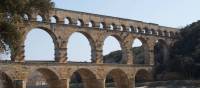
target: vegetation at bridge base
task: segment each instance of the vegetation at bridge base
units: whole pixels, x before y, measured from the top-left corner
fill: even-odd
[[[181,75],[183,75],[185,79],[199,79],[200,77],[200,58],[200,20],[189,25],[184,28],[182,28],[180,32],[180,36],[177,41],[172,47],[171,52],[171,58],[169,60],[168,70],[172,72],[177,72]]]
[[[110,53],[109,54],[104,56],[103,59],[104,63],[121,63],[122,59],[122,51],[120,50],[116,51],[114,51]],[[140,64],[144,64],[144,57],[143,48],[141,47],[133,47],[132,49],[132,53],[136,56],[134,57],[135,59],[135,63]]]
[[[24,20],[23,18],[25,14],[31,14],[36,12],[40,13],[40,15],[48,16],[49,11],[54,8],[54,3],[51,2],[51,0],[0,0],[0,52],[4,52],[10,50],[13,55],[15,55],[15,52],[17,52],[18,48],[17,48],[22,41],[22,32],[19,31],[22,31],[18,29],[20,29],[20,24],[23,24]]]

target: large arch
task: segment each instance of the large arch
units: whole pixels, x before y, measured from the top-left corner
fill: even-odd
[[[124,47],[123,41],[122,40],[119,36],[115,35],[109,35],[105,37],[104,38],[103,46],[102,48],[104,57],[103,62],[106,63],[111,63],[126,64],[127,62],[126,53],[125,53],[126,51]],[[110,47],[114,48],[112,49],[113,50],[109,49],[110,51],[107,53],[105,53],[106,49],[110,48]],[[109,40],[109,45],[106,45],[105,43],[107,40],[108,38]],[[112,42],[115,42],[115,45],[113,45],[114,43]]]
[[[37,69],[31,72],[28,76],[26,80],[27,80],[26,87],[29,88],[38,87],[53,88],[58,88],[59,84],[62,84],[60,83],[59,82],[59,76],[53,71],[47,68],[41,68]]]
[[[137,71],[135,75],[135,83],[136,87],[140,86],[144,86],[139,84],[147,82],[154,80],[152,78],[152,74],[148,71],[144,69],[141,69]]]
[[[149,64],[149,60],[150,62],[149,57],[149,52],[148,54],[149,48],[147,42],[144,38],[140,37],[136,37],[138,38],[135,38],[131,41],[133,42],[132,45],[133,59],[133,63],[136,64]]]
[[[69,84],[70,88],[100,88],[100,84],[98,87],[97,84],[98,86],[98,81],[94,73],[88,69],[82,68],[80,69],[79,69],[73,72],[72,76],[71,74],[70,82],[70,86]]]
[[[154,47],[155,62],[155,64],[163,64],[167,61],[169,54],[168,48],[169,48],[167,44],[164,40],[160,39],[159,38],[156,42],[155,46]]]
[[[127,75],[123,70],[119,69],[113,69],[107,74],[105,82],[105,88],[113,87],[116,88],[130,88],[129,80]]]
[[[166,69],[167,68],[165,68],[167,64],[166,64],[168,60],[169,54],[168,48],[169,48],[167,44],[164,40],[160,39],[159,38],[156,42],[156,43],[154,47],[154,54],[155,68],[154,77],[156,80],[160,80],[160,77],[163,71],[164,72]]]
[[[82,46],[83,48],[81,51],[80,47],[78,51],[78,48],[77,49],[76,51],[81,53],[77,53],[80,55],[82,55],[80,54],[84,52],[85,53],[84,57],[88,57],[86,59],[84,58],[79,58],[84,56],[83,55],[81,56],[74,55],[74,57],[79,57],[76,59],[83,59],[87,61],[85,62],[95,62],[96,58],[96,51],[95,53],[96,48],[95,43],[92,37],[87,33],[79,31],[75,32],[74,32],[70,34],[70,36],[67,41],[68,41],[67,44],[67,51],[68,55],[67,53],[68,60],[70,59],[69,56],[70,53],[75,53],[73,48],[72,50],[71,48],[71,51],[69,50],[70,46],[72,47],[77,44],[83,44],[84,42],[84,46]],[[83,39],[79,39],[79,40],[78,42],[76,37],[80,37]],[[74,37],[75,39],[70,41],[71,37],[72,38]],[[76,44],[71,45],[71,41],[74,43]],[[78,47],[78,46],[79,45],[75,46],[76,47]],[[84,62],[86,61],[82,61],[80,62]],[[75,36],[72,35],[76,34],[75,35]],[[81,43],[80,40],[82,41]],[[76,60],[79,61],[81,60]],[[74,41],[76,42],[73,42]],[[86,50],[88,51],[85,51]],[[88,56],[85,56],[86,55]]]
[[[54,50],[58,49],[58,44],[56,35],[49,29],[44,27],[36,27],[34,28],[33,28],[25,33],[24,43],[25,47],[25,60],[26,58],[27,60],[26,55],[27,54],[29,53],[27,51],[26,53],[26,49],[28,51],[27,49],[29,49],[31,48],[26,46],[27,45],[28,45],[30,40],[34,38],[41,39],[45,39],[43,40],[50,42],[52,41],[52,46],[50,46],[47,48],[51,50],[47,50],[52,52],[51,56],[52,58],[50,59],[55,60],[56,58],[56,51]],[[36,32],[40,32],[41,34],[41,31],[43,35],[44,33],[43,37],[45,36],[46,37],[44,38],[43,38],[37,35],[36,36]],[[38,44],[39,44],[41,43],[44,45],[42,46],[46,46],[44,43],[45,43],[44,41],[40,41],[40,43],[38,41],[34,40],[32,41],[34,41]],[[31,45],[39,48],[43,48],[44,50],[44,47],[40,47],[39,46],[41,45],[34,46],[36,45]],[[29,34],[31,34],[31,37],[34,37],[29,40]],[[48,38],[49,39],[51,40],[46,40],[45,38]],[[30,52],[32,53],[33,51],[32,49]],[[32,35],[31,32],[34,32]],[[31,58],[34,59],[36,58]],[[35,47],[34,49],[36,49]],[[36,60],[38,60],[37,58]]]
[[[14,88],[14,85],[13,85],[11,77],[4,72],[0,71],[0,88]]]

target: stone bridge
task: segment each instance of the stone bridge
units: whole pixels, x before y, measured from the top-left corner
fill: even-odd
[[[166,60],[169,55],[168,51],[171,44],[172,46],[179,32],[176,28],[160,26],[158,24],[148,23],[143,22],[134,20],[108,16],[94,14],[60,9],[55,9],[50,12],[49,16],[45,16],[39,13],[30,14],[26,13],[22,16],[23,22],[19,24],[18,30],[23,34],[23,40],[25,41],[27,35],[31,30],[35,28],[39,28],[47,32],[52,37],[55,47],[55,61],[51,62],[37,61],[26,61],[24,58],[24,42],[21,43],[18,49],[18,51],[14,56],[11,52],[11,61],[2,61],[0,64],[0,72],[6,77],[7,81],[7,85],[12,86],[8,88],[26,88],[27,80],[28,76],[37,71],[44,75],[44,76],[47,81],[49,88],[69,88],[70,77],[72,76],[74,72],[78,72],[81,76],[84,88],[105,88],[105,81],[108,74],[112,76],[113,79],[116,83],[116,88],[134,88],[136,76],[146,78],[144,79],[151,80],[152,78],[152,73],[155,62],[154,49],[158,41],[164,46],[164,59]],[[92,51],[92,63],[67,63],[67,45],[70,35],[75,32],[79,32],[86,36],[90,43]],[[103,57],[102,50],[104,41],[108,36],[112,36],[116,38],[120,43],[122,50],[122,58],[119,64],[115,64],[103,63]],[[141,40],[143,44],[145,56],[145,64],[135,64],[134,56],[131,50],[133,41],[136,37]]]

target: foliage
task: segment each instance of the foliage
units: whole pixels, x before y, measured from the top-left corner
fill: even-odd
[[[50,1],[52,0],[0,0],[0,50],[1,52],[9,50],[13,53],[17,52],[17,47],[18,49],[19,45],[22,41],[22,34],[19,29],[20,27],[19,23],[20,24],[23,24],[23,20],[22,17],[26,14],[28,15],[36,12],[40,13],[40,15],[48,16],[49,11],[54,7],[54,4]],[[10,49],[6,48],[6,46],[9,46]]]
[[[116,51],[114,51],[109,54],[104,56],[104,63],[120,63],[122,59],[122,51],[120,50]],[[133,54],[135,55],[134,59],[135,57],[135,63],[140,64],[144,63],[144,55],[142,47],[135,47],[131,49]]]
[[[169,64],[170,71],[174,71],[184,75],[186,79],[187,78],[199,78],[199,76],[195,76],[195,74],[199,74],[200,72],[196,70],[200,68],[196,65],[199,63],[200,63],[200,21],[199,21],[192,23],[193,24],[187,26],[180,31],[180,36],[178,40],[177,40],[172,48],[171,54],[170,65]]]

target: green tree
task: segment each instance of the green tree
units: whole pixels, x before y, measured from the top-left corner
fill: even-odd
[[[171,55],[171,59],[169,60],[171,65],[169,65],[171,71],[177,71],[182,74],[185,75],[186,78],[194,78],[194,73],[198,73],[199,74],[200,72],[195,71],[200,67],[198,67],[195,65],[200,63],[200,21],[197,21],[187,26],[180,31],[180,36],[177,41],[172,48]],[[177,65],[174,65],[175,64]]]
[[[54,3],[49,0],[0,0],[0,52],[2,52],[10,50],[12,54],[16,54],[14,53],[17,52],[18,46],[20,43],[22,39],[22,35],[19,29],[19,24],[23,24],[24,20],[23,18],[24,14],[40,13],[41,15],[48,16],[49,11],[54,8]],[[9,48],[7,47],[5,46],[9,46]]]

